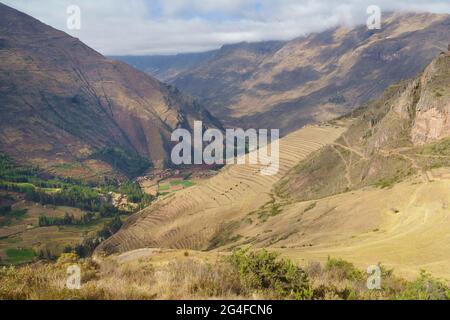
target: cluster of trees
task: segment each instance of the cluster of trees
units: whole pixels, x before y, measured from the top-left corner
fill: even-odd
[[[112,165],[114,169],[116,169],[124,173],[129,177],[132,178],[136,177],[140,175],[150,168],[152,164],[145,158],[133,151],[129,150],[126,151],[119,148],[110,147],[99,150],[94,155],[93,153],[92,158],[101,160],[106,162]]]
[[[56,226],[75,225],[86,225],[91,223],[94,218],[94,214],[92,213],[86,213],[82,215],[80,219],[77,219],[72,215],[68,213],[67,212],[63,218],[54,217],[40,216],[39,219],[39,226],[42,227]]]
[[[103,228],[73,248],[69,247],[64,251],[74,252],[83,257],[90,255],[100,243],[118,231],[122,225],[120,215],[130,213],[123,212],[111,204],[105,196],[111,192],[127,195],[129,201],[138,205],[139,210],[153,202],[154,198],[144,193],[137,182],[120,182],[114,179],[106,179],[102,182],[98,183],[80,181],[73,179],[54,176],[50,174],[41,172],[39,168],[19,166],[12,161],[8,156],[0,154],[0,189],[24,194],[26,200],[46,205],[63,206],[78,208],[87,212],[82,217],[77,219],[73,215],[67,214],[62,218],[43,216],[39,218],[39,227],[74,225],[85,225],[91,223],[96,217],[103,218],[113,218]],[[139,156],[113,148],[107,148],[96,153],[93,157],[107,161],[130,177],[136,176],[148,169],[151,165],[147,160]],[[47,250],[40,253],[41,257],[54,258],[54,254]],[[10,206],[4,206],[0,211],[6,213],[11,211]]]
[[[154,199],[153,197],[144,193],[137,182],[119,182],[115,180],[106,179],[103,183],[95,184],[91,182],[83,182],[68,178],[55,177],[48,174],[44,174],[36,168],[16,166],[6,155],[0,154],[0,189],[17,192],[25,194],[27,200],[44,204],[67,206],[79,208],[83,210],[101,212],[102,215],[111,216],[118,213],[113,207],[102,202],[101,195],[110,192],[114,192],[127,195],[129,200],[134,203],[141,204],[140,208],[144,207],[151,203]],[[144,168],[143,161],[144,160],[132,157],[128,159],[129,156],[119,150],[115,150],[105,149],[101,154],[106,157],[109,156],[115,159],[121,159],[129,165]],[[56,189],[59,191],[51,192],[45,189]]]
[[[103,226],[103,228],[96,233],[96,236],[85,239],[82,243],[75,246],[74,247],[68,246],[64,249],[64,253],[71,253],[71,252],[75,253],[80,257],[87,257],[91,255],[99,244],[105,240],[109,238],[117,232],[119,231],[123,224],[122,220],[118,215],[108,223]]]
[[[0,206],[0,215],[5,215],[12,211],[12,206],[10,205],[4,205]]]
[[[128,214],[128,211],[121,211],[116,207],[106,202],[102,193],[98,190],[80,186],[73,186],[71,187],[63,187],[60,191],[52,192],[36,188],[30,189],[25,193],[25,199],[27,200],[45,205],[66,206],[77,208],[92,212],[99,212],[101,217],[112,217],[119,214]],[[143,194],[139,187],[132,195],[132,202],[141,204],[144,206],[148,205],[153,199],[153,197]],[[139,200],[138,202],[134,201]]]
[[[56,192],[50,192],[37,188],[30,189],[26,193],[26,200],[43,204],[47,204],[59,206],[68,206],[90,211],[99,211],[102,204],[100,198],[98,191],[82,186],[71,186],[69,187],[65,186]]]
[[[0,154],[0,186],[3,186],[3,189],[12,188],[18,188],[17,183],[21,187],[25,184],[29,184],[28,187],[51,188],[62,188],[63,186],[78,185],[83,185],[83,183],[74,179],[60,177],[56,177],[47,173],[43,174],[37,167],[27,167],[15,165],[7,155]],[[19,190],[11,190],[13,191],[22,192],[24,190],[19,188]],[[85,184],[92,186],[91,182],[90,184]]]
[[[35,189],[34,185],[27,183],[20,183],[22,184],[8,182],[4,181],[0,181],[0,190],[12,191],[15,192],[22,193],[26,193]]]
[[[106,185],[102,187],[102,190],[106,192],[114,192],[127,195],[129,201],[134,203],[147,205],[152,202],[155,198],[143,192],[140,186],[137,182],[124,182],[118,185]]]

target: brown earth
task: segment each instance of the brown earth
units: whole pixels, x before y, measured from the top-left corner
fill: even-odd
[[[9,155],[18,161],[39,166],[47,170],[79,177],[98,174],[111,175],[123,173],[104,163],[92,163],[91,155],[114,147],[130,157],[143,157],[149,159],[156,168],[169,164],[170,152],[170,135],[175,128],[182,127],[191,129],[194,120],[202,120],[206,126],[221,126],[207,112],[191,99],[185,97],[176,90],[123,63],[107,59],[78,40],[48,26],[31,17],[0,4],[0,117],[0,151]]]
[[[403,79],[413,77],[432,61],[435,56],[447,48],[450,23],[450,16],[422,13],[412,14],[385,14],[381,30],[370,31],[365,25],[353,28],[341,27],[299,38],[283,43],[278,42],[246,43],[225,46],[212,57],[195,67],[178,75],[172,82],[181,90],[198,98],[212,114],[232,125],[247,127],[251,126],[262,127],[281,128],[285,134],[313,121],[324,121],[346,112],[376,98],[389,86]]]

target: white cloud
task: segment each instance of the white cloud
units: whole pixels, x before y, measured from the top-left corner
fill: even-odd
[[[338,1],[328,0],[184,0],[102,0],[3,0],[4,3],[29,14],[46,23],[77,37],[103,54],[168,54],[172,53],[202,51],[219,47],[224,44],[244,41],[285,40],[341,24],[351,25],[367,21],[366,8],[373,4],[380,6],[383,11],[427,11],[437,13],[450,13],[450,2],[433,0],[343,0]],[[66,8],[73,3],[81,7],[82,29],[78,31],[71,31],[66,28]]]

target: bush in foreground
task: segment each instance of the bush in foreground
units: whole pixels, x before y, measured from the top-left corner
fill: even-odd
[[[151,257],[128,261],[121,261],[114,257],[102,259],[82,259],[72,253],[63,255],[55,262],[40,262],[20,267],[0,267],[0,299],[54,299],[58,300],[73,299],[130,299],[169,299],[173,300],[186,299],[302,299],[325,300],[330,299],[347,300],[382,299],[443,300],[450,299],[450,290],[447,284],[424,272],[414,281],[408,281],[394,276],[392,271],[382,267],[382,289],[370,291],[367,287],[367,274],[345,260],[329,258],[325,265],[315,262],[301,268],[288,259],[281,258],[276,254],[264,250],[260,251],[239,250],[227,256],[219,255],[215,258],[204,258],[203,253],[194,252],[187,254],[172,255],[162,260],[155,253],[155,260]],[[74,264],[78,265],[82,271],[82,286],[80,290],[70,290],[66,289],[67,267]]]

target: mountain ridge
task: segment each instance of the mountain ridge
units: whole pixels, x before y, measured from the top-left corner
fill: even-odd
[[[36,165],[57,174],[84,175],[115,173],[114,164],[92,156],[108,153],[113,157],[147,158],[156,168],[170,165],[170,135],[174,129],[181,127],[191,130],[194,120],[201,120],[208,126],[221,128],[220,122],[215,119],[193,99],[185,96],[172,86],[164,84],[124,63],[108,59],[69,35],[45,25],[33,18],[1,4],[0,9],[0,55],[2,62],[0,69],[0,107],[3,115],[0,121],[0,151],[28,164]],[[71,165],[73,170],[60,170]],[[112,158],[112,162],[122,160]]]
[[[446,33],[450,26],[450,16],[446,14],[412,13],[385,13],[381,30],[368,30],[366,26],[346,27],[338,27],[289,41],[250,43],[245,43],[223,46],[214,56],[187,70],[180,73],[170,81],[182,91],[196,98],[214,115],[219,118],[227,125],[246,128],[253,126],[264,128],[280,128],[283,135],[310,123],[325,121],[344,114],[377,97],[389,86],[397,82],[414,76],[429,64],[440,51],[445,49],[448,43]]]
[[[329,146],[300,164],[278,185],[278,193],[299,200],[311,200],[349,191],[372,185],[378,185],[384,187],[390,186],[414,174],[421,174],[425,181],[429,179],[426,172],[432,169],[450,165],[447,155],[447,140],[450,136],[449,118],[447,114],[450,109],[450,52],[443,52],[434,60],[416,77],[391,86],[379,99],[364,106],[344,118],[352,121],[351,126],[334,145]]]

